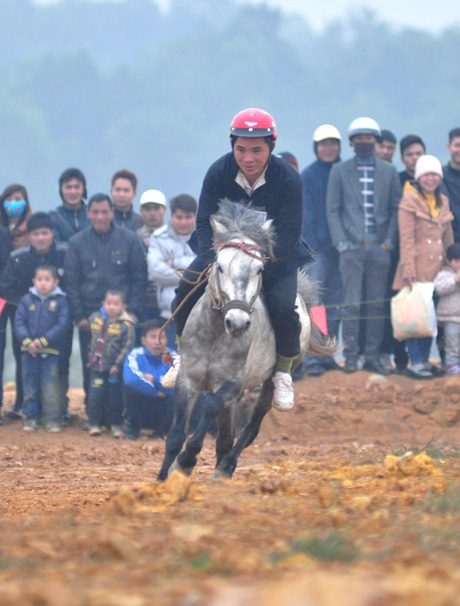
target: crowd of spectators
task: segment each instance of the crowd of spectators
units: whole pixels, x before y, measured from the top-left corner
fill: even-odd
[[[16,368],[16,398],[13,407],[4,414],[12,420],[23,420],[23,431],[34,432],[41,424],[47,431],[58,433],[69,421],[68,399],[69,373],[74,329],[78,335],[89,436],[98,436],[105,426],[116,439],[124,435],[136,440],[143,425],[164,436],[172,419],[171,393],[161,387],[159,378],[169,369],[160,362],[164,351],[150,347],[152,330],[156,337],[169,314],[168,305],[179,279],[175,272],[177,267],[187,267],[194,255],[186,244],[195,226],[197,203],[190,195],[182,194],[170,201],[171,219],[166,222],[168,204],[164,194],[157,190],[148,190],[140,196],[140,213],[135,212],[133,203],[137,193],[137,178],[133,172],[123,168],[112,176],[110,194],[96,193],[87,200],[86,178],[80,169],[70,168],[62,173],[58,181],[62,205],[50,212],[32,212],[26,188],[18,183],[6,187],[1,196],[0,287],[3,308],[0,318],[0,380],[2,380],[7,332],[9,323]],[[132,351],[137,352],[137,382],[124,383],[124,365]],[[175,332],[170,330],[162,339],[164,345],[174,349]],[[154,423],[145,406],[146,398],[157,412]],[[143,356],[150,360],[143,372],[140,362]],[[129,407],[127,403],[125,390],[129,390]],[[134,347],[142,345],[142,354]]]
[[[196,200],[188,194],[177,195],[168,202],[162,192],[152,188],[141,194],[139,213],[134,210],[138,181],[133,171],[122,169],[112,175],[110,193],[97,193],[88,198],[86,178],[81,169],[69,168],[57,180],[62,204],[50,212],[33,211],[26,188],[20,184],[9,184],[0,196],[0,371],[1,397],[5,348],[9,324],[15,363],[16,400],[5,415],[14,421],[22,419],[24,431],[34,432],[41,423],[49,432],[59,432],[69,421],[68,399],[69,371],[74,330],[78,334],[89,435],[98,436],[105,426],[115,438],[137,439],[145,427],[164,437],[172,421],[172,392],[160,383],[169,368],[162,360],[164,347],[175,348],[176,338],[172,321],[164,331],[179,280],[176,270],[197,261],[189,242],[199,209]],[[424,380],[443,373],[460,376],[459,352],[460,334],[460,280],[460,127],[450,130],[447,147],[451,160],[445,165],[428,153],[422,137],[410,133],[399,140],[400,157],[405,170],[398,173],[392,161],[399,142],[390,130],[382,130],[374,119],[360,116],[351,122],[347,135],[353,157],[341,161],[342,137],[335,125],[321,124],[313,133],[314,162],[301,171],[304,200],[303,237],[315,255],[307,270],[319,287],[320,303],[326,307],[328,333],[343,340],[344,365],[339,366],[335,358],[306,356],[304,370],[313,377],[339,367],[349,374],[361,369],[386,375],[392,372]],[[401,288],[428,281],[436,284],[436,302],[440,297],[438,346],[442,365],[433,365],[429,360],[432,338],[414,338],[401,343],[392,338],[389,300]],[[285,151],[278,156],[291,166],[292,173],[300,171],[295,156]],[[447,352],[444,356],[444,326]]]

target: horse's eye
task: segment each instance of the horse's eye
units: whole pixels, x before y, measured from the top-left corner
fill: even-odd
[[[217,268],[220,273],[223,273],[223,270],[221,266],[219,265],[217,265]]]
[[[264,268],[262,266],[258,271],[259,272],[257,272],[259,276],[263,271]]]

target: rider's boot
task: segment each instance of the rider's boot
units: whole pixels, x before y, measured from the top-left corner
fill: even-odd
[[[273,408],[279,411],[287,411],[293,408],[294,404],[294,394],[293,381],[290,373],[288,373],[277,371],[272,379],[275,386],[272,403]]]

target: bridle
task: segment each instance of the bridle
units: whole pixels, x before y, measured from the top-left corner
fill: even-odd
[[[217,268],[217,260],[213,265],[214,277],[215,279],[216,293],[212,288],[210,283],[208,283],[209,290],[214,309],[221,311],[224,316],[230,309],[239,309],[251,315],[254,309],[254,304],[260,293],[262,286],[262,276],[260,272],[257,287],[255,292],[249,303],[236,299],[230,300],[226,300],[226,296],[222,289],[219,276],[219,272]],[[255,253],[252,251],[258,251],[262,248],[257,245],[248,245],[243,242],[229,242],[223,243],[215,241],[214,245],[217,249],[217,254],[225,248],[235,248],[256,259],[265,263],[270,259]]]

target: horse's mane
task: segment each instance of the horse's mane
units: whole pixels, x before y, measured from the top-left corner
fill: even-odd
[[[254,212],[251,202],[245,206],[241,204],[236,204],[228,199],[222,199],[219,203],[219,211],[213,215],[213,218],[226,228],[227,231],[218,235],[219,242],[225,243],[236,239],[240,239],[244,242],[247,237],[258,245],[270,259],[274,259],[273,252],[273,248],[275,241],[275,231],[272,225],[263,227],[263,224]]]

